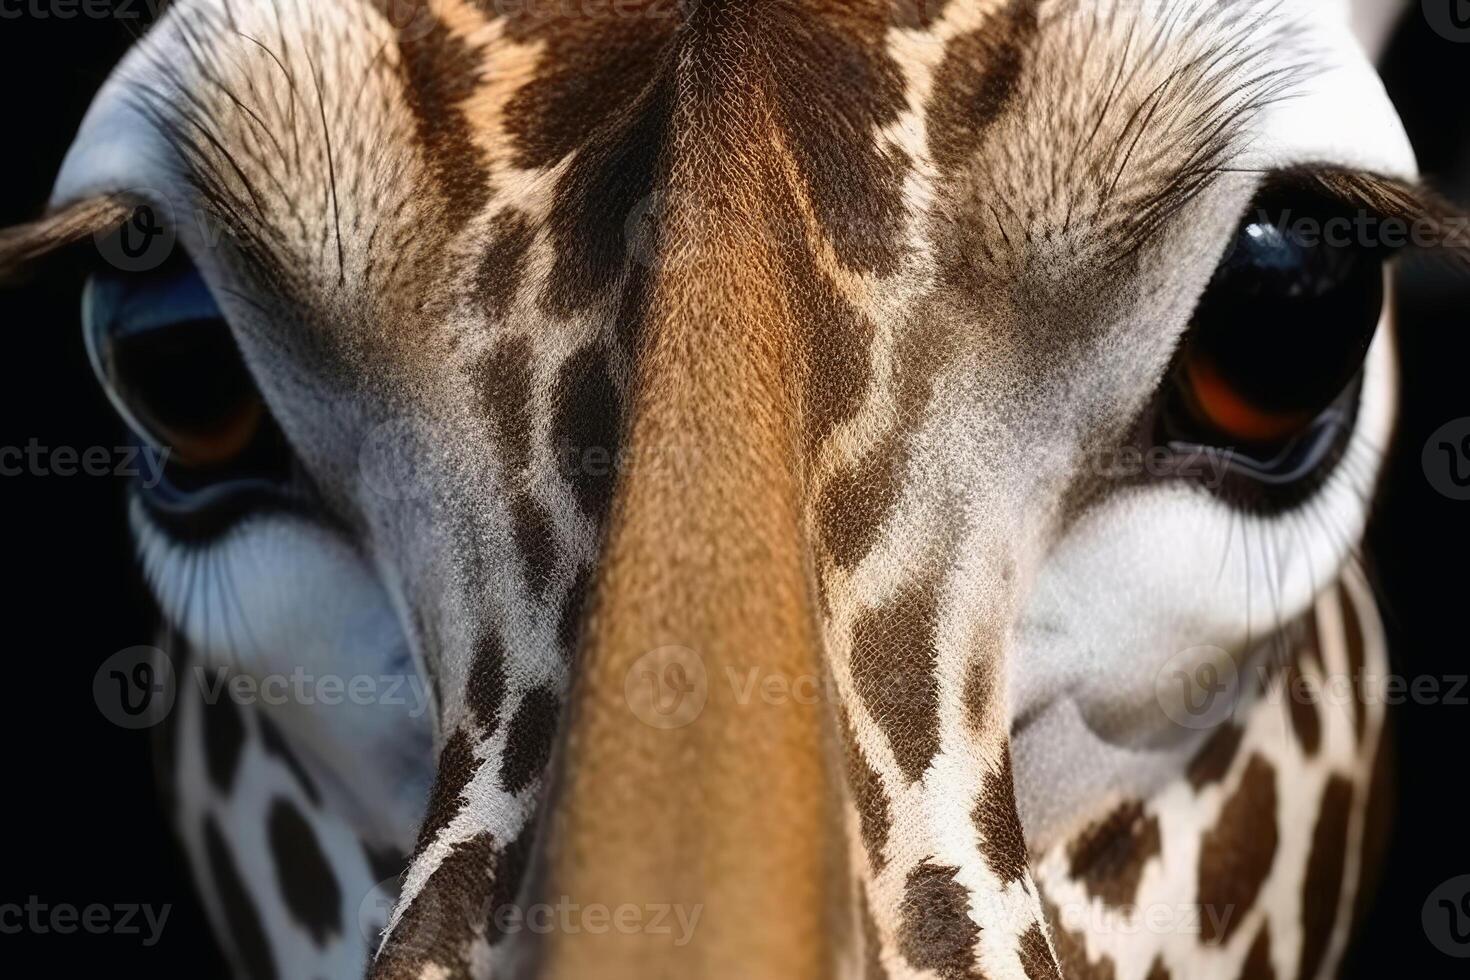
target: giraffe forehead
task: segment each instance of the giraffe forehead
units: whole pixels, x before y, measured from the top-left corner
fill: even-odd
[[[676,0],[585,0],[577,5],[440,0],[423,7],[346,1],[283,13],[248,7],[239,16],[244,30],[208,32],[208,23],[236,19],[201,1],[205,27],[178,28],[185,47],[209,34],[193,85],[202,104],[218,106],[210,134],[232,158],[226,168],[205,143],[201,157],[227,198],[261,211],[268,262],[307,304],[328,305],[340,284],[358,294],[352,317],[321,317],[389,336],[432,330],[455,335],[614,318],[633,266],[657,267],[675,243],[658,235],[671,179],[677,175],[709,194],[763,194],[756,230],[830,281],[832,294],[880,318],[942,291],[973,317],[976,296],[1003,290],[1053,294],[1070,273],[1093,273],[1116,250],[1134,247],[1165,217],[1181,166],[1206,164],[1229,140],[1198,141],[1210,119],[1184,111],[1237,84],[1254,59],[1226,56],[1208,73],[1181,71],[1222,39],[1268,47],[1270,32],[1241,33],[1247,3],[1228,4],[1230,17],[1189,2],[1165,6],[1186,15],[1167,19],[1143,6],[1024,2],[680,3]],[[740,84],[760,88],[770,137],[742,146],[727,92]],[[786,187],[732,188],[732,156],[764,153]],[[273,174],[266,144],[290,136],[301,164]]]

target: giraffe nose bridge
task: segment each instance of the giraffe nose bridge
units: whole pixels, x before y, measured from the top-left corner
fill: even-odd
[[[689,928],[558,931],[541,939],[537,959],[544,977],[818,977],[830,975],[834,883],[846,881],[828,705],[819,697],[762,698],[773,678],[788,691],[816,690],[824,671],[804,524],[796,336],[764,221],[748,212],[760,169],[737,159],[729,185],[698,187],[675,167],[660,235],[660,253],[643,316],[622,444],[631,461],[615,493],[585,622],[537,867],[541,894],[584,906],[670,908],[669,920]]]

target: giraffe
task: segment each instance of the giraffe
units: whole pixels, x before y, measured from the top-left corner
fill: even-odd
[[[1299,246],[1333,303],[1295,311],[1330,328],[1324,396],[1280,404],[1266,380],[1228,376],[1215,323],[1255,275],[1266,211],[1441,222],[1449,211],[1422,187],[1350,4],[1175,0],[429,0],[179,0],[106,83],[67,157],[47,216],[0,236],[0,270],[92,236],[105,255],[145,210],[178,244],[156,269],[100,268],[87,287],[85,321],[98,375],[140,440],[178,448],[163,492],[134,490],[129,511],[143,568],[163,612],[180,697],[161,729],[166,789],[210,916],[242,977],[492,977],[1309,978],[1336,973],[1373,874],[1388,796],[1384,710],[1361,688],[1389,667],[1371,591],[1351,563],[1395,413],[1390,276],[1376,250]],[[423,697],[328,705],[319,695],[243,698],[227,683],[296,674],[400,679]],[[204,361],[128,356],[128,346],[187,338]],[[1315,362],[1278,350],[1298,397]],[[540,929],[532,911],[580,910]]]

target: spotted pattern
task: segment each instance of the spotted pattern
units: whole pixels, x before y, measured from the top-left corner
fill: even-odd
[[[205,700],[203,728],[208,776],[218,791],[225,794],[230,792],[243,755],[245,729],[239,708],[227,689],[221,687],[218,696]]]
[[[909,964],[920,970],[933,970],[946,980],[979,977],[972,960],[972,950],[980,930],[968,915],[968,893],[954,878],[958,868],[941,866],[925,861],[908,874],[902,910],[902,921],[899,948]]]
[[[278,799],[272,803],[267,820],[267,837],[283,899],[293,917],[318,945],[324,945],[335,935],[340,935],[343,929],[341,918],[341,888],[313,830],[295,807],[284,800]]]
[[[1352,782],[1334,774],[1325,787],[1312,839],[1312,849],[1307,862],[1303,909],[1304,929],[1298,974],[1303,977],[1316,976],[1325,956],[1332,929],[1338,920],[1338,910],[1342,887],[1350,818],[1352,813],[1353,789]]]
[[[1158,818],[1145,814],[1142,803],[1136,801],[1124,804],[1072,841],[1069,848],[1072,877],[1083,882],[1089,894],[1115,907],[1134,902],[1139,881],[1148,862],[1161,854],[1161,839]]]
[[[920,583],[905,590],[889,604],[870,611],[853,630],[852,669],[859,694],[882,729],[904,775],[911,781],[920,779],[938,748],[939,727],[935,637],[939,598],[935,583]]]
[[[1277,802],[1276,771],[1263,756],[1252,754],[1236,788],[1222,808],[1216,826],[1206,834],[1200,848],[1198,894],[1203,905],[1219,914],[1205,917],[1203,939],[1210,943],[1225,943],[1245,919],[1267,878],[1276,855],[1280,835],[1276,822]]]
[[[1275,972],[1271,960],[1271,948],[1269,926],[1263,926],[1251,945],[1239,980],[1275,980]],[[1314,974],[1307,973],[1302,976],[1313,976]]]
[[[1339,766],[1328,712],[1291,707],[1290,758],[1241,720],[1196,746],[1183,781],[1198,850],[1171,847],[1171,811],[1155,799],[1113,800],[1043,852],[1030,848],[1017,809],[1007,729],[1007,642],[997,638],[1022,597],[1014,563],[987,585],[987,622],[964,622],[973,596],[958,594],[962,528],[903,531],[936,464],[928,418],[939,393],[979,357],[1004,358],[1023,329],[1028,347],[1063,349],[1088,339],[1089,310],[1021,324],[993,274],[1013,272],[1033,231],[1051,232],[1049,209],[1079,203],[1102,231],[1082,248],[1124,252],[1158,216],[1135,202],[1149,181],[1186,185],[1168,151],[1220,92],[1185,70],[1163,84],[1146,58],[1119,64],[1120,118],[1166,122],[1130,170],[1132,122],[1110,124],[1103,91],[1074,105],[1038,105],[1061,42],[1036,1],[962,2],[588,0],[577,13],[472,0],[443,0],[401,27],[380,58],[411,128],[411,154],[385,147],[423,201],[407,209],[436,268],[415,291],[341,306],[346,321],[379,303],[407,312],[367,342],[322,341],[357,377],[404,368],[375,362],[376,344],[415,346],[420,382],[453,350],[485,464],[476,477],[496,490],[465,536],[504,545],[464,556],[470,595],[434,596],[477,617],[472,636],[453,636],[418,597],[415,638],[465,653],[454,674],[433,677],[442,716],[436,780],[376,977],[487,976],[498,963],[492,909],[515,898],[536,854],[535,828],[561,825],[537,809],[571,689],[578,708],[607,708],[569,676],[593,636],[627,619],[600,563],[606,543],[630,532],[619,510],[659,473],[629,471],[655,418],[738,472],[768,474],[787,496],[743,485],[688,505],[757,532],[735,542],[763,560],[810,631],[813,659],[841,695],[835,737],[858,861],[829,863],[847,876],[868,976],[982,977],[981,963],[1032,978],[1190,975],[1152,946],[1135,962],[1097,933],[1071,927],[1048,889],[1065,880],[1068,902],[1122,916],[1152,875],[1195,885],[1190,898],[1233,913],[1200,937],[1211,952],[1269,964],[1270,934],[1261,919],[1285,835],[1290,774]],[[1304,965],[1326,963],[1357,791],[1353,776],[1337,774],[1324,792],[1305,881],[1330,910],[1305,926]],[[1064,180],[1093,188],[1105,172],[1130,217],[1106,220],[1104,201],[1003,183],[1029,153],[1017,120],[1047,118],[1047,141],[1096,119],[1101,136]],[[324,857],[307,820],[284,803],[267,820],[286,903],[314,939],[342,930],[292,876]],[[228,710],[204,725],[210,782],[228,797],[242,765],[244,726]],[[719,419],[656,413],[714,376],[752,385],[718,404],[739,406]],[[203,832],[217,892],[249,902],[213,823]],[[804,540],[793,572],[767,534],[774,502]],[[271,976],[270,955],[247,951],[262,926],[232,912],[230,926],[250,971]],[[323,793],[278,736],[261,738],[314,805]],[[1362,675],[1369,639],[1349,615],[1345,648]],[[1358,743],[1369,746],[1376,729],[1361,705],[1353,719]],[[368,259],[413,270],[412,250]],[[639,255],[629,255],[631,219],[648,233]],[[670,579],[728,558],[723,554],[673,568]],[[432,335],[440,319],[463,326],[450,341]],[[285,872],[288,849],[318,853]],[[1183,165],[1215,162],[1213,143]],[[739,344],[713,335],[722,315]],[[1003,906],[1014,922],[980,922]],[[709,363],[734,349],[738,364]]]

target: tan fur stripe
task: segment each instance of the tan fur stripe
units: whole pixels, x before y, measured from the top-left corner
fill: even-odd
[[[566,713],[568,732],[545,838],[548,893],[607,903],[666,902],[703,910],[698,932],[684,948],[649,935],[553,935],[544,950],[547,977],[823,977],[833,969],[824,895],[841,860],[827,707],[742,701],[730,676],[816,677],[823,672],[804,550],[799,475],[792,466],[800,394],[788,383],[799,360],[797,333],[758,208],[785,195],[755,193],[784,179],[759,159],[767,107],[752,80],[735,76],[721,95],[721,126],[698,142],[720,145],[723,166],[741,174],[713,186],[700,159],[673,158],[661,238],[677,259],[658,271],[639,332],[644,346],[623,441],[635,457],[645,450],[683,461],[677,482],[658,469],[630,471],[614,498],[579,669]],[[624,679],[646,653],[671,643],[694,651],[708,684],[708,701],[693,722],[662,731],[640,722],[624,699]],[[727,58],[742,29],[734,12],[710,11],[716,22],[692,31],[686,63]],[[675,127],[708,126],[706,107],[694,101]]]

